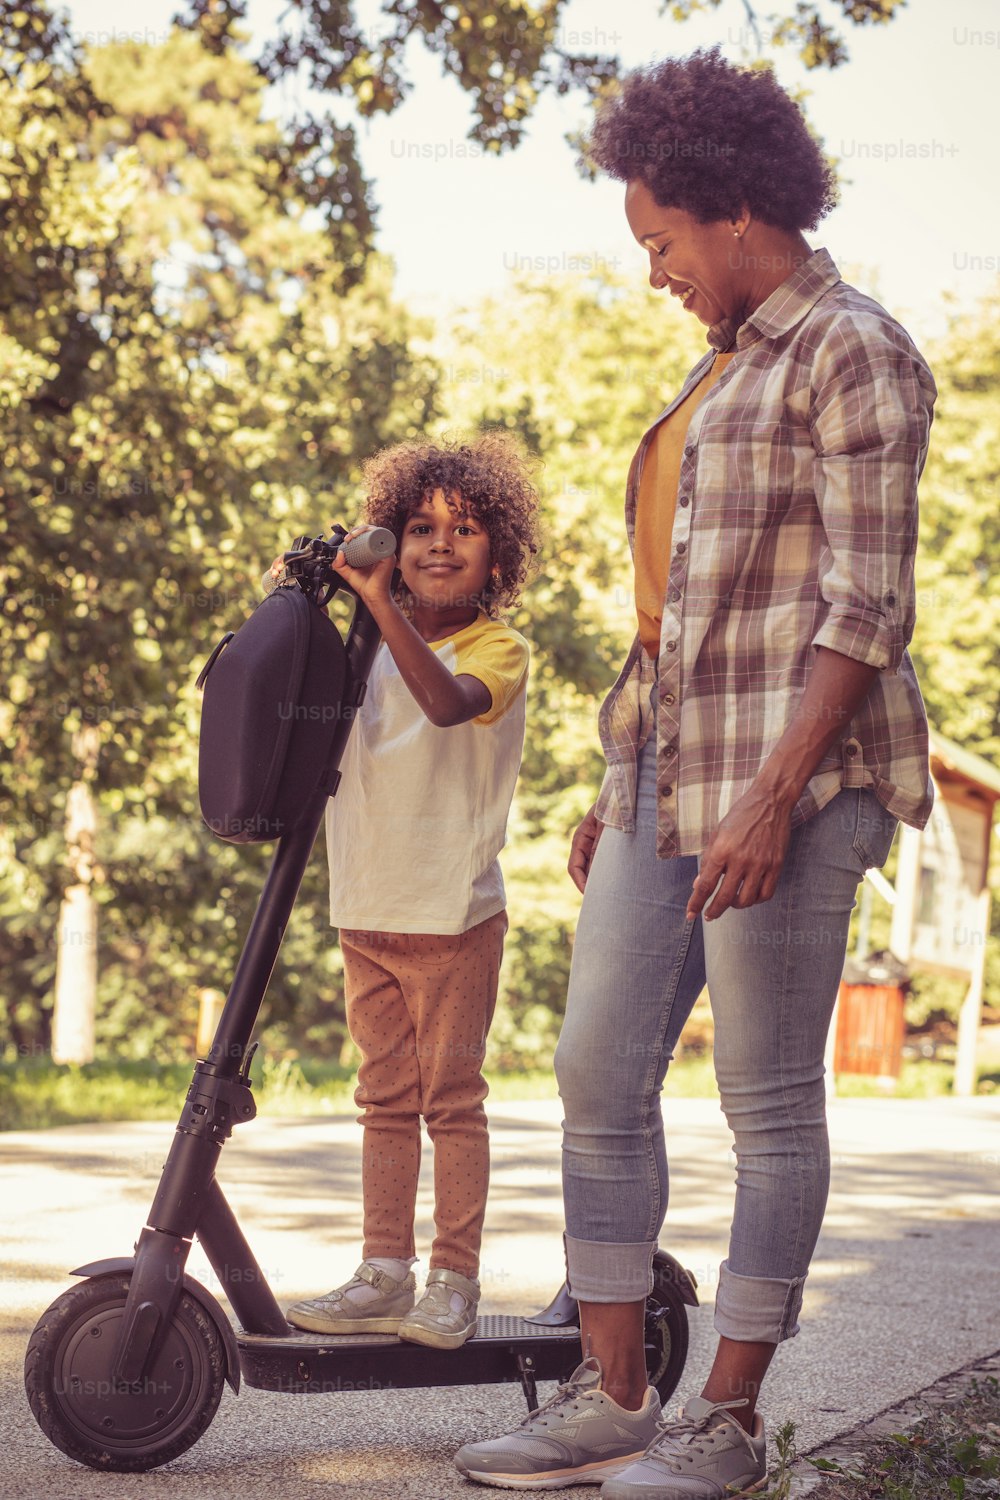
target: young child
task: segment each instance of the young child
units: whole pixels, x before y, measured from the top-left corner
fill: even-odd
[[[395,1332],[404,1339],[445,1349],[457,1348],[477,1330],[479,1252],[489,1178],[489,1153],[482,1060],[495,1003],[507,916],[499,863],[523,743],[528,652],[527,642],[498,616],[517,601],[535,545],[537,499],[525,457],[509,434],[491,431],[464,445],[400,443],[366,463],[367,521],[395,533],[401,582],[392,596],[393,557],[359,570],[338,559],[337,570],[354,587],[380,625],[383,639],[344,755],[340,788],[326,810],[332,925],[340,927],[348,1028],[362,1055],[356,1099],[363,1128],[364,1259],[354,1278],[328,1294],[293,1305],[286,1316],[298,1328],[320,1332]],[[415,1306],[414,1216],[423,1118],[434,1146],[435,1232],[426,1289]]]

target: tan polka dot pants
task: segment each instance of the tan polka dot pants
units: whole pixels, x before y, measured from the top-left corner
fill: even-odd
[[[450,1269],[471,1277],[477,1274],[489,1176],[489,1142],[484,1102],[488,1089],[481,1071],[486,1039],[494,1012],[507,918],[503,911],[458,935],[402,934],[341,929],[348,1027],[363,1056],[355,1097],[363,1130],[364,1257],[406,1258],[415,1254],[413,1231],[423,1118],[434,1147],[435,1233],[429,1267]]]

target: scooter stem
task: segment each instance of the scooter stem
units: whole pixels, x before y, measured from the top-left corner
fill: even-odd
[[[208,1057],[198,1062],[145,1227],[140,1236],[118,1344],[115,1371],[117,1378],[136,1383],[170,1325],[182,1289],[185,1261],[202,1218],[206,1216],[206,1249],[219,1276],[219,1262],[230,1276],[244,1268],[257,1287],[257,1306],[266,1324],[284,1320],[256,1263],[242,1237],[230,1233],[235,1221],[215,1183],[215,1171],[222,1146],[236,1124],[252,1119],[256,1111],[248,1074],[251,1036],[329,796],[325,790],[314,799],[298,828],[279,841],[245,941]],[[366,606],[358,598],[345,647],[347,658],[346,686],[331,744],[330,767],[339,766],[380,640],[380,630]]]

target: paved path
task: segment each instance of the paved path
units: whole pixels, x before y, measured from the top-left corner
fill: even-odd
[[[499,1434],[524,1414],[519,1388],[492,1386],[296,1398],[246,1389],[237,1399],[227,1389],[215,1421],[201,1441],[176,1462],[147,1476],[103,1475],[75,1464],[52,1447],[35,1426],[22,1391],[21,1364],[30,1329],[45,1306],[69,1284],[66,1271],[85,1260],[129,1252],[152,1196],[173,1125],[132,1123],[0,1135],[0,1257],[4,1261],[0,1295],[0,1496],[77,1500],[273,1500],[274,1495],[379,1500],[433,1500],[490,1493],[461,1481],[449,1463],[454,1449],[473,1436]],[[819,1446],[950,1372],[999,1348],[1000,1099],[965,1101],[837,1101],[831,1107],[835,1186],[807,1292],[802,1334],[779,1351],[769,1379],[765,1415],[797,1423],[799,1452]],[[227,1145],[221,1175],[261,1265],[282,1302],[326,1289],[351,1274],[359,1258],[359,1130],[351,1117],[254,1122]],[[559,1104],[548,1102],[497,1104],[492,1110],[494,1170],[483,1271],[485,1312],[522,1312],[543,1306],[563,1277],[558,1167]],[[664,1242],[698,1278],[704,1306],[691,1312],[690,1363],[677,1400],[696,1390],[713,1348],[711,1305],[731,1209],[733,1170],[727,1129],[714,1100],[669,1100],[664,1109],[672,1155],[672,1202]],[[425,1154],[417,1238],[425,1253],[429,1237],[430,1159]],[[213,1274],[196,1251],[189,1268],[210,1287]],[[593,1486],[560,1493],[595,1500]]]

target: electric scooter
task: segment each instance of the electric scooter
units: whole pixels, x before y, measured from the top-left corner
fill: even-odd
[[[520,1381],[530,1412],[538,1406],[537,1380],[565,1381],[582,1358],[577,1305],[564,1284],[547,1308],[531,1317],[482,1316],[475,1336],[456,1350],[441,1351],[380,1334],[320,1335],[289,1326],[215,1176],[221,1150],[233,1129],[256,1116],[250,1068],[257,1043],[251,1040],[266,989],[340,762],[380,639],[378,628],[365,605],[331,567],[346,533],[335,526],[332,538],[300,538],[285,556],[285,587],[301,589],[315,609],[322,609],[339,590],[351,595],[355,607],[343,645],[346,669],[330,754],[331,779],[310,798],[294,828],[280,838],[207,1057],[198,1060],[151,1209],[131,1256],[92,1261],[69,1274],[85,1279],[52,1302],[32,1332],[24,1363],[28,1401],[42,1431],[67,1456],[99,1470],[144,1472],[178,1457],[199,1439],[215,1417],[225,1383],[291,1393],[331,1393],[347,1389],[451,1386]],[[689,1348],[686,1305],[697,1306],[696,1279],[666,1252],[655,1252],[654,1285],[644,1308],[647,1375],[665,1404],[679,1382]],[[215,1296],[184,1269],[196,1237],[236,1314],[235,1328]]]

